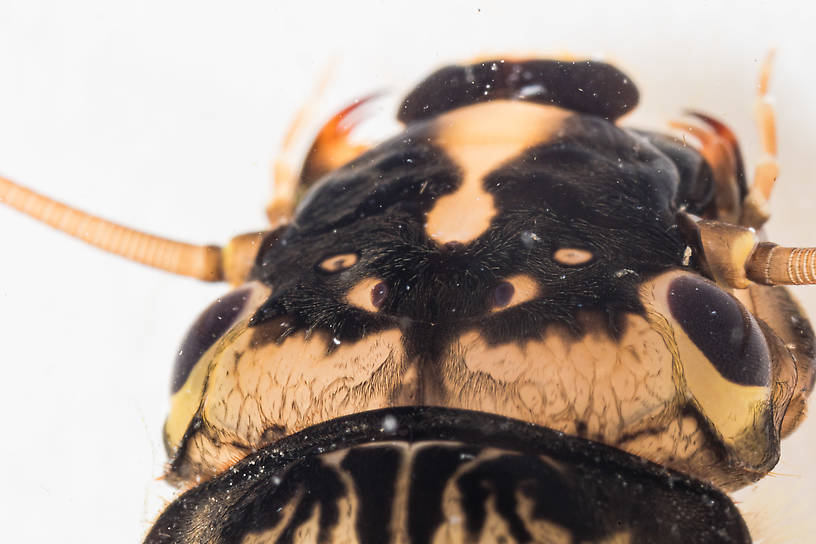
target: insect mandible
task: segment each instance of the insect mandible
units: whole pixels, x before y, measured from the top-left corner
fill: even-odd
[[[813,381],[812,332],[805,316],[780,284],[815,283],[814,251],[760,242],[755,232],[767,219],[765,207],[776,177],[772,113],[760,88],[760,122],[768,159],[746,176],[732,132],[713,118],[697,114],[698,125],[677,124],[700,142],[697,147],[673,137],[616,126],[615,121],[636,106],[638,93],[630,79],[612,66],[597,61],[495,60],[440,69],[407,95],[398,114],[407,131],[370,150],[349,143],[343,123],[357,106],[343,111],[322,130],[298,175],[281,169],[269,214],[274,230],[237,237],[223,248],[175,244],[95,221],[3,180],[0,195],[7,203],[107,249],[176,273],[243,285],[204,313],[183,343],[174,373],[172,405],[164,433],[171,460],[167,478],[179,483],[204,482],[169,506],[148,536],[148,542],[405,541],[626,541],[749,541],[743,521],[725,494],[767,474],[778,458],[780,438],[796,428]]]

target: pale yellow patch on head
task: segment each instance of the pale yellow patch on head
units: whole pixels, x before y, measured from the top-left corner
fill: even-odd
[[[337,342],[323,332],[293,334],[281,342],[277,340],[280,325],[273,321],[249,328],[246,321],[234,329],[211,356],[207,381],[197,412],[202,422],[187,439],[183,448],[184,458],[178,460],[175,466],[182,479],[194,475],[208,477],[217,473],[233,455],[245,455],[289,434],[340,416],[390,406],[394,390],[401,386],[402,376],[408,365],[404,357],[400,331],[392,329],[370,334],[360,340]]]
[[[350,290],[346,297],[347,302],[351,305],[365,310],[371,312],[377,312],[379,308],[374,303],[374,289],[383,281],[378,278],[366,278],[361,281]]]
[[[678,415],[687,404],[691,394],[684,381],[680,360],[668,326],[657,322],[650,311],[649,318],[627,313],[619,336],[610,336],[605,315],[593,313],[577,314],[584,334],[576,337],[563,325],[551,323],[540,338],[490,344],[479,329],[469,330],[451,344],[437,364],[439,379],[423,391],[424,404],[484,411],[527,421],[573,435],[579,434],[723,486],[739,477],[739,466],[719,456],[721,442],[709,434],[707,425],[696,417]]]
[[[495,304],[493,312],[502,311],[508,309],[537,298],[541,292],[540,284],[532,277],[526,274],[518,274],[503,280],[512,286],[512,296],[504,305]],[[496,288],[501,290],[501,287]],[[500,301],[493,301],[495,303]]]
[[[632,536],[631,531],[627,530],[623,530],[613,534],[607,538],[602,539],[596,542],[596,544],[631,544],[632,540]]]
[[[435,141],[461,169],[463,178],[460,187],[455,192],[439,198],[431,211],[427,215],[426,231],[429,237],[441,244],[452,242],[467,243],[479,237],[488,229],[497,212],[493,196],[484,189],[485,176],[529,147],[545,142],[561,129],[564,119],[572,114],[568,111],[554,106],[546,106],[515,101],[495,101],[454,110],[437,119],[438,131]]]
[[[331,273],[338,272],[345,270],[355,265],[359,259],[358,255],[354,253],[347,253],[343,254],[335,255],[321,261],[318,266],[323,271]]]
[[[205,353],[200,362],[194,367],[184,385],[180,390],[172,395],[170,400],[171,408],[164,425],[164,432],[165,442],[173,450],[178,448],[186,431],[199,408],[209,368],[206,357],[208,353],[215,348],[211,347],[209,351]]]
[[[449,355],[437,365],[442,378],[434,390],[426,395],[425,402],[460,408],[486,411],[531,422],[570,434],[578,434],[578,425],[585,427],[587,436],[614,445],[622,437],[641,428],[670,410],[676,393],[673,381],[671,356],[665,349],[662,337],[639,315],[626,315],[624,334],[617,338],[610,337],[602,315],[582,314],[578,316],[586,333],[577,338],[566,326],[552,323],[540,338],[489,344],[480,330],[469,330],[450,346]],[[448,393],[444,398],[439,398],[439,391]]]
[[[573,248],[560,248],[552,255],[555,261],[563,265],[570,266],[574,266],[586,263],[593,259],[594,255],[589,251],[583,249]]]

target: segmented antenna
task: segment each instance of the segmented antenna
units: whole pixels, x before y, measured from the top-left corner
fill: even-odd
[[[173,273],[206,281],[224,281],[222,247],[210,245],[194,245],[155,236],[122,226],[73,208],[44,196],[0,176],[0,201],[17,210],[56,229],[110,253],[122,256],[129,260]]]
[[[717,282],[736,288],[746,288],[753,282],[765,285],[795,285],[816,284],[816,248],[790,248],[767,242],[759,242],[754,230],[725,222],[708,220],[700,220],[696,225],[705,264],[709,271]]]
[[[792,248],[784,247],[771,243],[759,243],[746,264],[747,277],[755,282],[770,285],[786,284],[793,285],[816,284],[816,248]]]

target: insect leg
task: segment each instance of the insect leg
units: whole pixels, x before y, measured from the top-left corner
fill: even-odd
[[[741,200],[745,193],[744,174],[740,152],[735,137],[728,127],[716,120],[704,114],[697,112],[687,112],[692,116],[705,123],[705,127],[682,121],[671,121],[669,125],[693,137],[700,142],[700,153],[712,169],[715,186],[715,203],[717,219],[731,223],[737,223],[741,210]]]
[[[776,138],[775,115],[771,100],[768,94],[768,89],[774,54],[772,50],[766,58],[761,69],[758,85],[758,95],[756,99],[755,113],[761,140],[762,156],[755,169],[753,181],[748,194],[743,203],[743,213],[740,223],[748,227],[759,228],[766,222],[769,217],[767,206],[774,184],[778,176],[777,145]]]
[[[303,133],[312,123],[316,114],[317,107],[328,83],[331,78],[331,70],[330,66],[325,69],[321,78],[309,97],[297,112],[285,135],[280,149],[274,161],[272,168],[272,197],[266,208],[267,216],[273,228],[277,227],[289,222],[295,207],[299,173],[297,166],[299,155],[298,151]]]
[[[334,115],[321,129],[306,156],[297,181],[297,197],[301,196],[322,176],[337,169],[356,158],[367,150],[369,146],[351,141],[349,135],[361,119],[360,111],[379,95],[375,93],[357,100]]]

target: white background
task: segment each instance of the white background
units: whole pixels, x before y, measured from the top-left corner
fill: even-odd
[[[335,73],[320,109],[324,115],[375,89],[403,92],[438,65],[489,54],[600,55],[627,70],[641,88],[641,108],[625,122],[657,129],[687,107],[708,111],[728,123],[740,136],[749,167],[757,156],[758,141],[750,116],[760,58],[773,46],[779,50],[772,86],[779,110],[781,177],[773,202],[772,237],[781,244],[816,244],[814,164],[816,154],[815,8],[774,2],[621,2],[347,2],[286,8],[270,2],[4,1],[0,6],[0,172],[46,194],[129,225],[186,241],[223,243],[236,233],[263,228],[269,165],[290,119],[329,64]],[[5,209],[0,209],[0,344],[2,348],[0,481],[3,489],[0,512],[5,542],[136,542],[173,492],[157,479],[165,459],[159,431],[167,410],[168,380],[174,353],[187,326],[224,288],[156,272],[98,252]],[[797,519],[806,518],[816,503],[808,432],[816,437],[813,424],[783,445],[784,463],[758,488],[739,497],[752,522],[771,527],[768,542],[808,541]],[[816,289],[795,291],[816,316]]]

